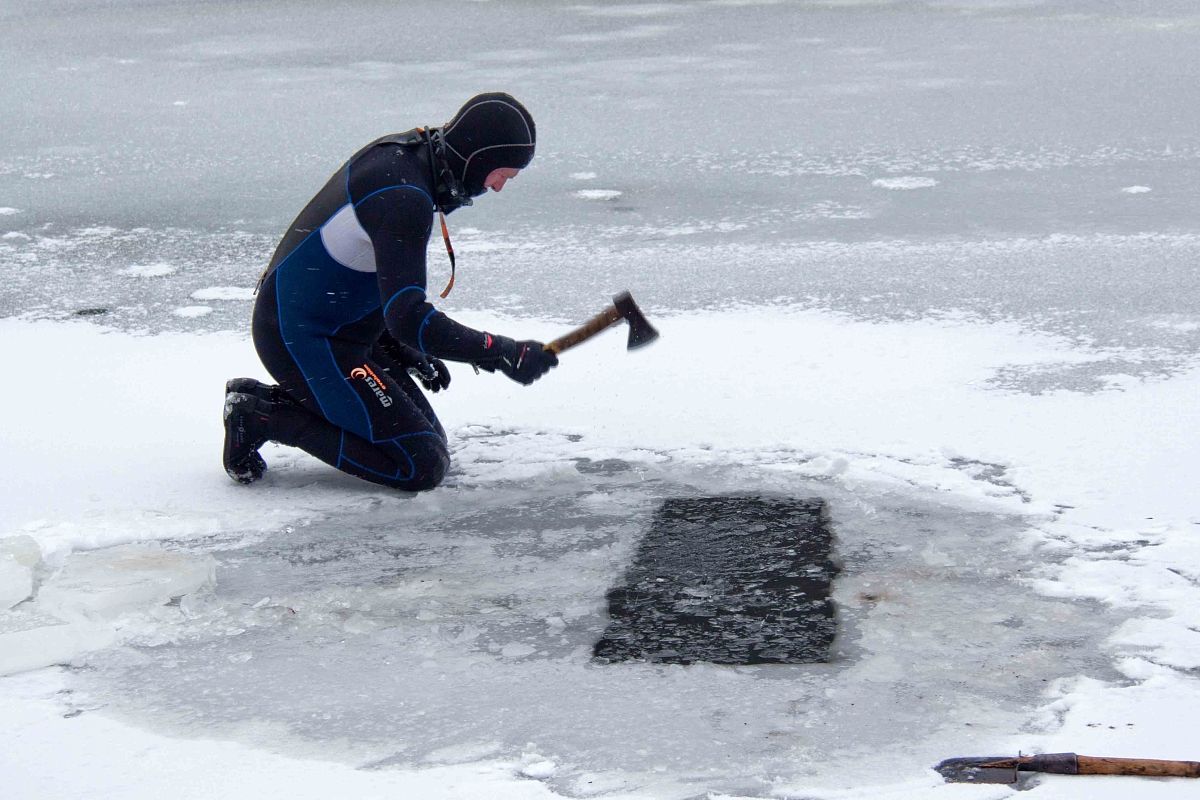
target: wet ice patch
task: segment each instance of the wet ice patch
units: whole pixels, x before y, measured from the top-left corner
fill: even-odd
[[[1151,187],[1139,185],[1133,185],[1121,189],[1122,192],[1128,194],[1141,194],[1148,193],[1152,191]]]
[[[225,286],[215,286],[196,290],[189,296],[194,300],[217,301],[246,300],[253,300],[255,293],[255,289],[251,287]]]
[[[628,470],[573,469],[571,457],[605,456],[583,443],[507,430],[484,439],[506,467],[461,485],[452,503],[437,493],[322,518],[251,541],[192,542],[189,550],[212,553],[220,565],[217,589],[162,631],[147,630],[143,641],[89,655],[88,670],[72,674],[73,686],[86,701],[106,704],[106,712],[186,735],[245,738],[249,724],[287,730],[272,746],[307,753],[318,742],[332,758],[404,769],[444,759],[467,743],[486,743],[489,757],[517,759],[558,793],[621,781],[671,800],[717,791],[761,797],[763,776],[796,776],[847,753],[860,772],[905,762],[915,774],[966,739],[982,744],[1020,725],[1043,677],[1086,670],[1103,675],[1104,656],[1094,645],[1111,624],[1091,608],[1035,597],[1020,579],[1019,565],[1042,559],[1021,550],[1021,519],[944,504],[945,493],[923,498],[879,484],[798,483],[794,473],[749,470],[741,460],[626,459]],[[834,591],[844,630],[830,663],[744,667],[592,662],[592,646],[608,626],[604,594],[625,572],[663,496],[717,495],[748,486],[772,493],[822,495],[828,500],[843,572]],[[525,452],[538,462],[530,480],[513,480],[512,464]],[[937,695],[939,726],[929,729],[924,697]],[[975,648],[960,643],[988,630]]]
[[[193,306],[185,306],[177,308],[172,312],[175,316],[189,319],[202,317],[212,313],[215,310],[210,306],[195,305]]]
[[[163,262],[143,264],[132,265],[124,269],[117,271],[117,274],[144,278],[161,277],[175,273],[178,270],[173,265]]]
[[[574,196],[582,200],[602,201],[613,200],[622,195],[622,192],[618,190],[602,189],[586,189],[574,192]]]
[[[871,184],[876,187],[891,190],[913,190],[933,187],[939,184],[938,180],[926,177],[910,176],[876,179]]]

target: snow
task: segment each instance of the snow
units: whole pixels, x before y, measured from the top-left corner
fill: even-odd
[[[198,300],[252,300],[254,296],[254,287],[216,286],[196,290],[189,296],[193,299]]]
[[[885,178],[873,180],[871,185],[881,188],[892,190],[911,190],[935,187],[939,183],[936,179],[913,176],[904,176],[906,177]]]
[[[183,306],[174,309],[172,313],[176,316],[188,319],[192,319],[205,316],[211,314],[214,310],[211,306],[197,305]]]
[[[176,267],[170,264],[161,263],[142,264],[132,265],[125,269],[120,271],[121,274],[146,278],[161,277],[173,274],[177,271]]]
[[[928,767],[947,756],[1038,751],[1196,759],[1190,723],[1200,711],[1200,442],[1200,271],[1197,31],[1188,1],[1115,0],[1100,17],[1082,0],[1049,12],[1023,0],[945,4],[747,0],[533,7],[507,2],[372,4],[349,59],[341,31],[364,4],[194,8],[119,1],[103,15],[60,1],[6,11],[0,95],[19,123],[0,128],[0,370],[7,376],[0,453],[0,713],[7,725],[0,772],[12,797],[596,797],[632,799],[1013,797],[1010,787],[945,785]],[[539,119],[539,156],[514,187],[450,218],[459,256],[457,289],[438,306],[466,324],[521,337],[551,338],[590,317],[618,290],[630,288],[664,335],[654,346],[629,354],[618,330],[578,348],[532,388],[452,365],[454,385],[432,400],[449,431],[454,465],[443,488],[413,497],[359,483],[290,448],[266,445],[267,477],[251,488],[232,484],[219,467],[221,386],[237,374],[265,378],[247,334],[252,286],[288,221],[352,149],[382,133],[441,120],[468,95],[491,87],[515,92]],[[622,575],[656,506],[669,497],[761,493],[826,501],[843,571],[833,587],[841,627],[831,663],[769,667],[595,665],[589,650],[606,623],[605,594]],[[1053,777],[1037,780],[1031,798],[1177,798],[1195,794],[1188,781]],[[440,287],[449,270],[435,235],[428,282]],[[428,31],[398,57],[394,30]],[[495,30],[519,30],[536,48],[496,40]]]
[[[607,189],[587,189],[585,190],[579,190],[574,193],[576,197],[586,200],[613,200],[622,195],[622,191]]]

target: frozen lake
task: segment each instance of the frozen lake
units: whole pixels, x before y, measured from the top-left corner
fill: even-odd
[[[491,198],[449,220],[462,258],[462,280],[448,308],[490,308],[573,321],[592,312],[597,301],[626,285],[655,311],[779,303],[834,309],[869,318],[957,313],[1018,320],[1111,351],[1101,370],[1142,377],[1174,372],[1196,351],[1200,333],[1191,321],[1200,280],[1197,113],[1200,88],[1192,3],[1126,2],[759,3],[758,2],[583,4],[471,2],[310,8],[293,15],[286,5],[135,3],[99,6],[9,3],[0,102],[18,112],[0,132],[0,199],[13,213],[0,217],[0,265],[10,277],[0,295],[0,310],[56,317],[99,306],[121,327],[154,330],[243,329],[245,304],[207,299],[204,289],[251,286],[287,222],[350,152],[381,133],[444,120],[465,98],[486,87],[509,88],[533,109],[541,130],[537,161],[503,198]],[[1018,388],[1096,388],[1098,371],[1068,367],[1004,379]],[[445,256],[431,253],[431,281],[446,271]]]
[[[0,536],[32,535],[51,574],[76,552],[147,540],[215,564],[215,586],[113,624],[116,645],[80,655],[59,675],[47,749],[71,740],[71,720],[100,717],[173,738],[214,739],[381,775],[498,762],[549,796],[866,798],[875,784],[898,782],[894,798],[934,792],[925,768],[944,757],[1050,741],[1058,730],[1088,733],[1115,755],[1129,755],[1131,719],[1071,718],[1095,686],[1140,687],[1143,655],[1188,688],[1191,594],[1155,589],[1195,575],[1194,565],[1153,555],[1194,535],[1197,413],[1189,403],[1200,349],[1200,18],[1193,2],[945,2],[387,3],[9,2],[0,9],[0,107],[0,312],[12,375],[41,369],[44,358],[87,390],[88,403],[4,394],[8,416],[30,422],[0,439],[11,453]],[[625,357],[611,333],[524,394],[461,370],[438,408],[450,431],[456,465],[444,489],[412,499],[357,485],[284,448],[268,447],[269,478],[248,491],[228,484],[217,463],[219,382],[256,366],[247,337],[250,291],[288,221],[353,150],[380,134],[443,121],[471,94],[507,90],[527,104],[539,125],[538,157],[509,187],[448,218],[459,260],[457,288],[438,308],[467,322],[549,338],[628,288],[664,332],[655,348]],[[752,667],[596,665],[589,649],[607,625],[604,601],[664,498],[754,493],[827,501],[842,571],[833,588],[841,628],[830,664]],[[441,286],[450,269],[437,240],[430,248],[430,285]],[[1193,695],[1171,683],[1152,697],[1180,709]],[[33,697],[31,684],[4,678],[0,699]],[[1173,737],[1138,716],[1145,747]],[[62,471],[51,442],[69,442],[76,471]]]

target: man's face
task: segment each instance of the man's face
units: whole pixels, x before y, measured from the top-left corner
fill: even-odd
[[[513,179],[519,174],[520,170],[515,168],[497,168],[488,175],[484,182],[485,189],[489,189],[496,192],[500,192],[507,181]]]

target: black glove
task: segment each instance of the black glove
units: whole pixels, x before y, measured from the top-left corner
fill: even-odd
[[[419,381],[425,389],[435,393],[448,387],[451,381],[450,373],[444,362],[438,358],[418,353],[414,350],[420,358],[416,363],[408,367],[409,374]]]
[[[375,347],[377,357],[381,354],[386,363],[390,361],[405,370],[427,390],[435,393],[448,387],[451,380],[450,373],[443,361],[400,342],[385,331],[381,336]]]
[[[492,336],[492,349],[497,351],[495,356],[478,362],[478,366],[489,371],[498,369],[511,379],[524,385],[530,385],[558,363],[557,355],[544,349],[543,343],[531,340],[518,341],[502,336]]]

